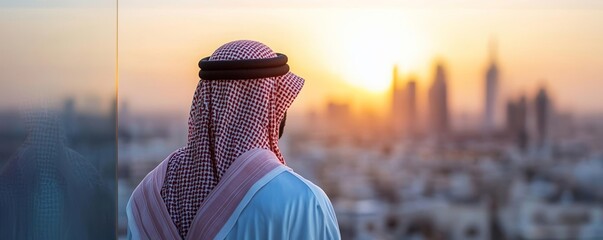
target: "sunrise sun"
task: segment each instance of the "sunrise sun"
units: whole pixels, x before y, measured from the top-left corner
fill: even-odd
[[[405,26],[399,22],[392,21],[387,15],[382,15],[377,12],[373,16],[359,20],[348,21],[341,23],[340,31],[338,34],[341,38],[339,48],[341,56],[340,66],[341,74],[345,81],[356,87],[375,93],[385,92],[391,85],[393,65],[397,65],[399,70],[403,73],[410,73],[416,70],[417,66],[421,65],[425,54],[424,49],[425,42],[421,40],[421,36],[409,29],[408,31],[399,31],[405,29]]]

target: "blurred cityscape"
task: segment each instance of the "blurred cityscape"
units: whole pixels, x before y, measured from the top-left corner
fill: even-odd
[[[46,102],[22,109],[14,109],[4,108],[0,110],[0,189],[0,238],[5,239],[110,239],[115,235],[115,207],[117,149],[116,138],[116,101],[107,102],[106,106],[113,106],[107,111],[99,111],[97,100],[79,107],[75,98],[67,98],[61,106],[48,106]]]
[[[95,98],[89,99],[80,103],[74,98],[68,97],[63,101],[61,106],[48,106],[43,109],[34,108],[33,111],[45,111],[50,113],[49,115],[58,118],[56,124],[59,124],[60,134],[64,139],[67,147],[74,150],[85,157],[85,161],[91,163],[102,176],[104,181],[112,193],[115,189],[115,162],[116,150],[115,130],[116,126],[116,100],[104,103]],[[23,144],[28,136],[27,128],[25,118],[28,110],[15,108],[5,108],[0,110],[0,145],[0,168],[6,164],[10,157],[14,155]],[[101,110],[105,106],[110,106],[110,109],[106,111]]]
[[[448,101],[449,97],[447,71],[444,61],[436,61],[428,90],[426,110],[418,102],[418,81],[413,77],[403,76],[393,67],[390,110],[386,117],[353,113],[348,102],[328,101],[323,109],[306,113],[289,125],[279,144],[290,167],[322,188],[333,202],[343,239],[603,239],[603,117],[597,113],[577,115],[557,109],[550,91],[554,91],[554,82],[548,82],[535,92],[521,93],[507,99],[500,99],[501,70],[496,61],[495,46],[491,46],[487,69],[475,69],[483,72],[483,111],[480,117],[460,119],[462,127],[454,127]],[[186,116],[170,114],[134,114],[123,101],[119,107],[118,232],[124,238],[126,233],[125,206],[132,191],[147,173],[174,150],[186,144]]]

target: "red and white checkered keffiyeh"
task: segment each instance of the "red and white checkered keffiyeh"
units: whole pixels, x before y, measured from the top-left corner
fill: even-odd
[[[290,72],[282,76],[258,79],[238,80],[200,80],[194,95],[190,112],[187,145],[175,152],[169,160],[165,179],[161,192],[162,197],[174,223],[183,237],[186,235],[200,205],[220,180],[222,176],[236,158],[247,151],[256,148],[270,149],[284,165],[285,161],[277,145],[279,124],[285,113],[303,86],[305,80]],[[210,61],[257,59],[273,58],[277,55],[267,46],[258,42],[246,40],[228,42],[216,50],[210,57]],[[210,138],[213,134],[214,138],[217,175],[213,172],[210,149],[212,142]]]

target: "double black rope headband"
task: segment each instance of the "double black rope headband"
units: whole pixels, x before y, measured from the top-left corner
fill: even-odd
[[[275,58],[259,59],[231,60],[211,61],[208,59],[211,57],[206,57],[200,60],[198,64],[201,70],[199,72],[199,77],[204,80],[243,80],[263,78],[276,77],[284,75],[289,72],[289,67],[287,64],[288,59],[286,55],[277,52]],[[217,161],[215,155],[215,139],[212,121],[213,117],[212,110],[213,108],[211,99],[210,97],[208,103],[209,111],[208,129],[210,141],[210,150],[211,162],[214,176],[217,178],[218,174],[217,169]],[[208,85],[209,95],[211,96],[212,92],[211,88],[211,84]],[[282,133],[282,128],[278,130]]]
[[[236,80],[264,78],[281,76],[289,72],[289,67],[287,64],[287,56],[283,54],[277,53],[275,58],[259,59],[233,60],[221,61],[210,61],[208,57],[201,59],[198,65],[200,66],[199,76],[201,79],[208,80]]]

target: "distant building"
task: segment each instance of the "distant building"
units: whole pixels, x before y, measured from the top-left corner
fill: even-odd
[[[548,135],[548,127],[550,123],[551,109],[551,105],[549,97],[545,88],[540,88],[537,95],[535,100],[536,122],[536,128],[538,139],[538,144],[543,145],[547,139]]]
[[[442,63],[437,63],[435,70],[435,77],[432,85],[429,90],[429,105],[430,127],[430,131],[437,135],[441,135],[446,134],[449,130],[449,120],[447,88],[446,78],[445,71],[444,67]]]
[[[332,132],[337,135],[345,131],[349,131],[349,126],[351,126],[351,117],[350,106],[348,103],[344,103],[332,101],[328,101],[327,106],[326,114],[328,121],[328,125]]]
[[[407,134],[412,137],[416,135],[417,133],[417,89],[416,91],[417,86],[415,78],[410,78],[406,86],[406,114],[406,122]]]
[[[65,100],[63,104],[62,121],[63,126],[62,126],[68,139],[73,138],[76,131],[78,130],[76,126],[77,122],[76,115],[77,115],[75,107],[76,101],[75,103],[75,99],[70,97]]]
[[[346,103],[339,103],[331,101],[327,104],[327,114],[330,119],[340,119],[342,120],[348,118],[350,113],[349,105]]]
[[[392,86],[391,113],[392,129],[395,137],[399,137],[402,134],[404,126],[404,106],[405,102],[404,95],[404,91],[401,80],[399,77],[398,69],[397,66],[394,66],[392,74]]]
[[[484,130],[488,133],[492,132],[495,127],[495,116],[497,100],[498,91],[499,71],[496,62],[496,43],[493,39],[490,45],[490,64],[486,73],[485,83],[485,87],[484,126]]]
[[[521,96],[519,100],[515,101],[511,100],[507,103],[506,124],[506,131],[511,138],[515,141],[519,149],[523,151],[527,149],[528,140],[527,127],[527,101],[525,96]]]
[[[405,86],[400,78],[396,65],[393,69],[392,86],[391,113],[391,117],[393,132],[396,137],[405,136],[412,136],[416,134],[417,103],[416,80],[411,76]]]

